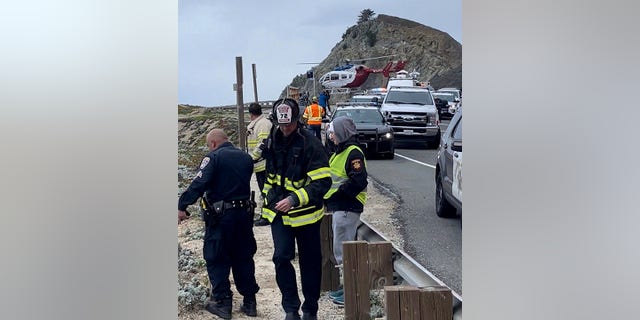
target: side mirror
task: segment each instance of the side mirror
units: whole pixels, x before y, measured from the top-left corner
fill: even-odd
[[[460,99],[459,98],[455,98],[454,101],[456,102],[460,102]]]
[[[322,121],[322,123],[330,123],[330,119],[326,118],[324,118],[320,121]]]
[[[453,151],[462,152],[462,141],[460,140],[456,140],[452,142],[451,147],[451,148]]]

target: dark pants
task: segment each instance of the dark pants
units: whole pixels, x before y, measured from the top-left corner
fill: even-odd
[[[257,248],[252,226],[252,219],[244,208],[225,210],[217,225],[211,226],[207,223],[204,240],[203,255],[206,261],[208,274],[212,287],[212,298],[218,300],[232,296],[229,278],[230,269],[232,271],[235,285],[239,293],[244,296],[254,296],[259,290],[255,277],[255,266],[253,258]]]
[[[255,173],[256,179],[258,184],[259,190],[258,194],[261,194],[264,184],[266,180],[266,170],[262,170],[264,171],[256,172]]]
[[[274,254],[272,259],[275,265],[276,280],[282,295],[282,305],[285,312],[297,312],[300,307],[301,303],[298,293],[296,275],[295,270],[291,262],[295,257],[295,247],[297,243],[302,290],[305,299],[301,310],[306,313],[316,314],[318,310],[318,300],[320,296],[322,265],[322,260],[320,230],[320,222],[300,227],[283,226],[282,217],[278,215],[271,224],[271,228],[274,245]]]
[[[319,139],[321,139],[321,125],[308,125],[308,130],[313,134]]]

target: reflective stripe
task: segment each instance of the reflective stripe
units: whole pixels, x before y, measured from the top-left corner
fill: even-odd
[[[314,223],[322,219],[324,215],[324,210],[325,209],[321,208],[310,214],[303,215],[298,217],[294,217],[287,215],[282,216],[284,226],[285,225],[289,225],[293,227],[297,227],[306,225]]]
[[[300,207],[301,206],[303,206],[309,203],[309,198],[307,193],[305,189],[303,188],[302,188],[294,191],[294,193],[298,198]]]
[[[310,171],[306,174],[312,179],[310,180],[319,180],[319,179],[331,177],[331,169],[328,167],[322,167],[312,171]]]
[[[352,150],[357,149],[362,153],[362,151],[359,147],[354,145],[350,145],[344,150],[339,154],[334,153],[331,157],[329,161],[331,169],[332,184],[331,187],[324,196],[324,199],[329,199],[339,188],[343,183],[349,179],[345,169],[346,163],[348,156]],[[366,202],[366,188],[355,197],[364,206]],[[366,159],[363,158],[364,164],[366,169]]]
[[[312,104],[306,108],[303,117],[307,119],[307,123],[311,125],[320,125],[322,122],[322,111],[323,111],[322,107],[316,104]]]
[[[295,227],[311,224],[321,220],[324,215],[324,208],[320,208],[310,213],[298,216],[292,214],[297,211],[304,211],[300,209],[296,210],[290,210],[288,214],[282,215],[283,225],[289,225]],[[261,216],[271,222],[275,219],[276,213],[269,208],[263,207]],[[304,208],[304,210],[308,210],[310,208]]]
[[[283,224],[294,227],[306,225],[314,223],[322,219],[324,211],[324,207],[320,205],[319,209],[316,205],[309,205],[310,200],[307,191],[303,188],[308,185],[314,180],[325,178],[331,178],[331,171],[329,167],[322,167],[308,172],[304,179],[293,181],[287,178],[284,179],[284,189],[294,194],[298,199],[299,205],[291,210],[286,214],[282,216],[283,220]],[[280,185],[281,175],[277,174],[271,176],[268,174],[263,191],[265,197],[275,185]],[[272,222],[276,216],[276,212],[268,208],[266,197],[265,198],[261,216]]]

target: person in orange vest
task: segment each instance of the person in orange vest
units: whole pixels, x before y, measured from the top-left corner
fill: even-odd
[[[321,130],[322,120],[325,116],[325,112],[324,108],[318,105],[318,98],[314,96],[311,101],[312,103],[304,109],[303,117],[310,131],[319,139],[321,139]]]

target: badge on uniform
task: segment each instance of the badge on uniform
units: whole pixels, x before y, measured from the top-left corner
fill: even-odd
[[[200,169],[204,169],[207,165],[209,163],[210,159],[209,157],[205,157],[202,161],[200,165]]]
[[[292,116],[292,112],[291,107],[287,104],[283,103],[279,105],[278,105],[276,109],[277,116],[277,120],[279,124],[287,124],[291,123]]]
[[[361,159],[355,159],[351,161],[351,165],[354,170],[356,171],[360,171],[362,167],[362,163]]]

